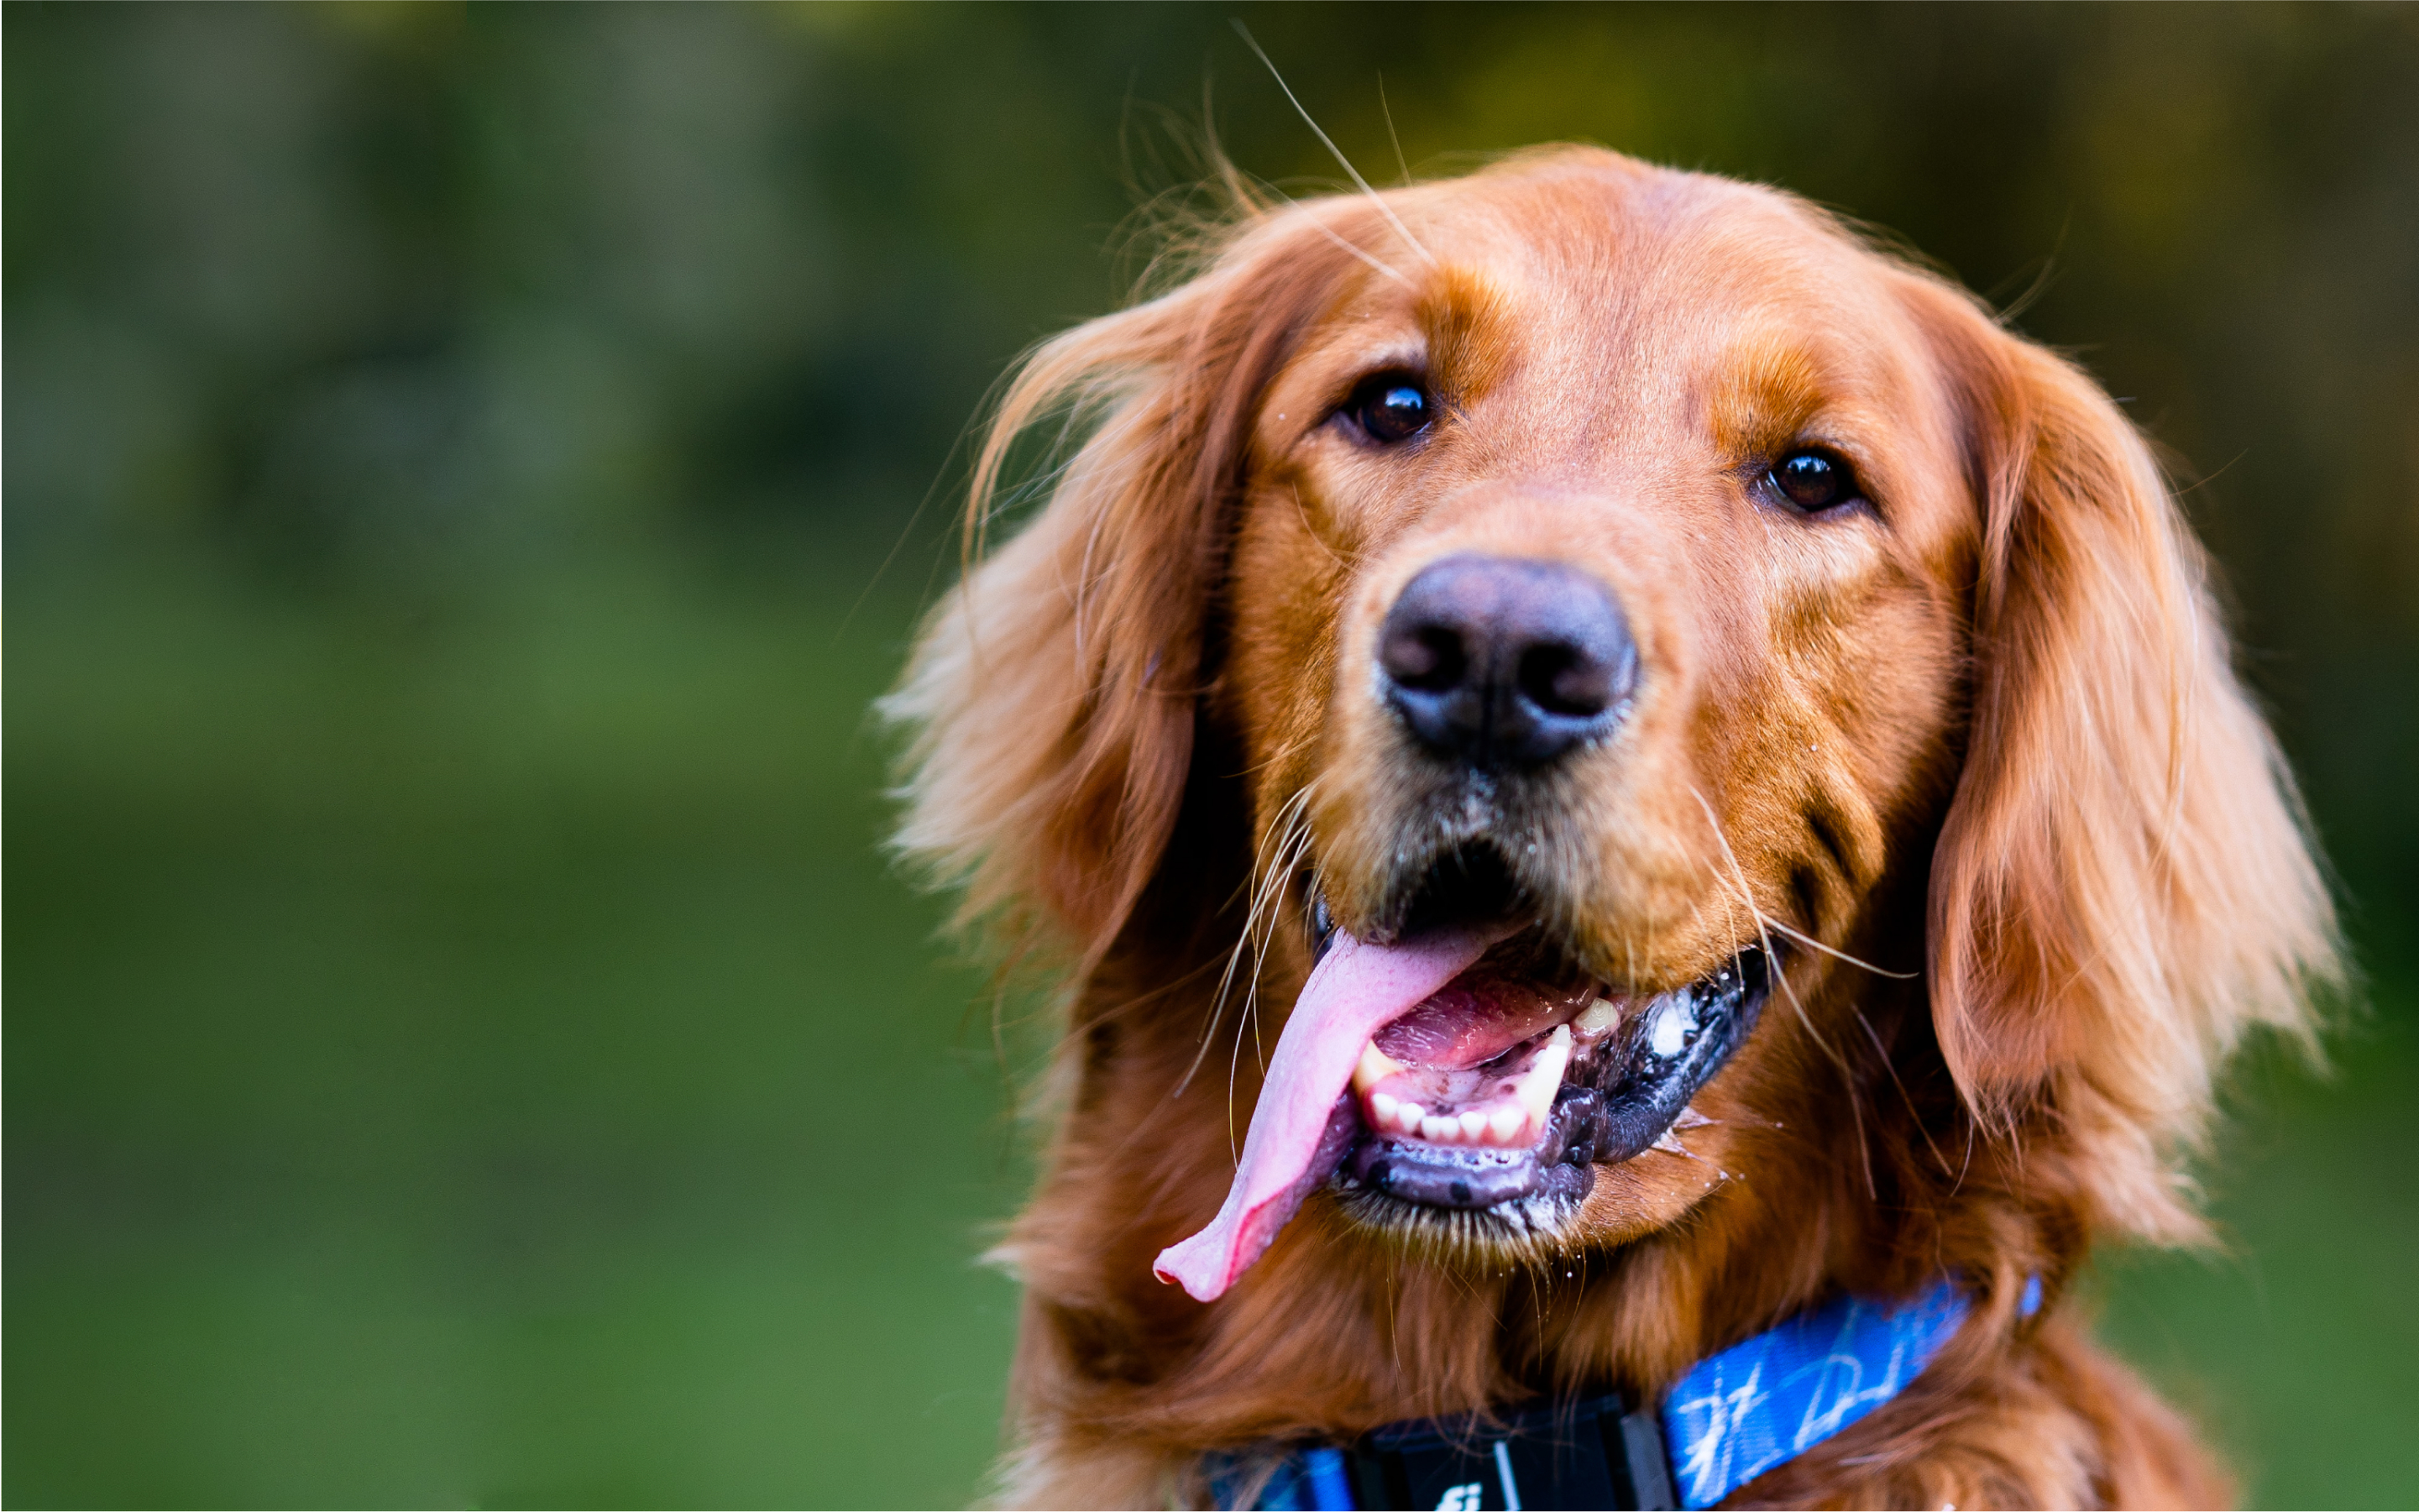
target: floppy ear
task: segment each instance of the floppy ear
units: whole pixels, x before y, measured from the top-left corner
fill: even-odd
[[[978,461],[968,520],[977,547],[1011,445],[1040,422],[1093,431],[1064,467],[1041,514],[960,584],[929,616],[901,686],[882,706],[890,720],[914,727],[897,848],[966,891],[960,919],[1002,918],[1022,944],[1041,936],[1074,949],[1087,967],[1106,954],[1159,865],[1185,791],[1214,603],[1258,395],[1298,332],[1333,298],[1349,251],[1307,220],[1307,208],[1246,223],[1207,271],[1161,299],[1081,327],[1042,346],[1009,386]]]
[[[1929,980],[1939,1044],[1963,1093],[1989,1126],[2011,1132],[2039,1115],[2066,1134],[2073,1181],[2103,1224],[2155,1240],[2183,1240],[2198,1233],[2172,1157],[2204,1124],[2215,1070],[2247,1026],[2264,1024],[2307,1039],[2309,985],[2334,973],[2334,924],[2289,775],[2268,729],[2233,674],[2201,552],[2173,505],[2147,445],[2105,394],[2072,364],[2011,335],[1943,292],[1928,312],[1964,390],[1983,518],[1972,602],[1971,712],[1964,765],[1934,857],[1930,889]]]

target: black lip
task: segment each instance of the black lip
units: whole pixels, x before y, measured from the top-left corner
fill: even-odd
[[[1559,1093],[1544,1137],[1533,1150],[1455,1149],[1410,1144],[1365,1134],[1346,1156],[1336,1179],[1345,1191],[1369,1193],[1418,1207],[1475,1212],[1540,1197],[1575,1206],[1593,1189],[1595,1166],[1626,1161],[1656,1144],[1752,1030],[1770,986],[1771,964],[1764,949],[1750,947],[1707,978],[1653,1000],[1612,1044],[1571,1071]]]

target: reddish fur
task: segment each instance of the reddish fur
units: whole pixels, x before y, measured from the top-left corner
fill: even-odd
[[[1006,1498],[1071,1507],[1198,1501],[1201,1452],[1588,1389],[1659,1393],[1695,1360],[1843,1288],[1903,1295],[1951,1271],[1978,1288],[1976,1315],[1913,1390],[1736,1498],[1785,1505],[2210,1505],[2226,1486],[2181,1423],[2065,1319],[2061,1294],[2098,1237],[2194,1238],[2178,1163],[2202,1131],[2216,1067],[2251,1026],[2306,1034],[2303,983],[2330,970],[2332,921],[2273,742],[2230,671],[2201,563],[2138,436],[2078,369],[2003,331],[1962,291],[1878,254],[1787,195],[1563,149],[1385,196],[1419,248],[1366,198],[1248,210],[1186,285],[1044,347],[1010,390],[977,485],[978,518],[1010,440],[1062,409],[1089,429],[1045,508],[935,612],[892,714],[917,727],[902,842],[1025,944],[1062,951],[1070,985],[1058,1116],[1039,1192],[1002,1250],[1027,1287]],[[1610,1169],[1555,1255],[1452,1252],[1357,1228],[1317,1196],[1229,1295],[1207,1308],[1151,1278],[1150,1257],[1218,1208],[1260,1072],[1234,1002],[1192,1079],[1239,934],[1264,1045],[1308,969],[1297,882],[1275,863],[1294,840],[1348,924],[1384,906],[1400,819],[1425,790],[1360,675],[1382,608],[1421,564],[1464,548],[1578,562],[1618,592],[1637,634],[1646,681],[1618,740],[1561,771],[1529,879],[1605,978],[1654,992],[1697,977],[1757,933],[1744,904],[1902,978],[1798,949],[1750,1041],[1699,1098],[1689,1156],[1653,1151]],[[1415,354],[1458,412],[1423,449],[1377,456],[1317,424],[1362,372]],[[1880,516],[1810,526],[1747,497],[1752,461],[1810,432],[1851,447]],[[2013,1299],[2031,1273],[2049,1288],[2042,1316],[2020,1321]],[[1279,901],[1246,918],[1268,870]]]

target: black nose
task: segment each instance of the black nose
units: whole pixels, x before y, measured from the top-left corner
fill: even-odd
[[[1637,655],[1625,617],[1608,590],[1589,574],[1560,563],[1466,555],[1441,560],[1420,572],[1402,591],[1381,627],[1378,653],[1388,700],[1418,740],[1431,750],[1486,769],[1533,767],[1610,730],[1636,683]]]

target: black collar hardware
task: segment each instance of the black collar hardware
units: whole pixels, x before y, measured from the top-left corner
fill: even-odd
[[[1215,1502],[1222,1508],[1238,1507],[1261,1474],[1267,1478],[1250,1505],[1271,1512],[1356,1508],[1437,1509],[1441,1512],[1551,1512],[1555,1509],[1662,1509],[1677,1507],[1661,1425],[1654,1412],[1634,1410],[1618,1395],[1479,1419],[1449,1419],[1388,1426],[1345,1446],[1300,1448],[1281,1458],[1271,1473],[1267,1460],[1215,1457],[1209,1467]]]

